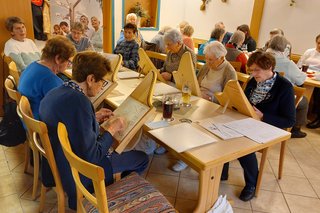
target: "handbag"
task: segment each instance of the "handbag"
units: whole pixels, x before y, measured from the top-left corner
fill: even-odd
[[[9,102],[4,105],[4,117],[0,124],[0,144],[6,146],[10,147],[18,145],[24,143],[26,139],[26,132],[23,126],[22,122],[19,117],[16,110],[18,105],[14,102]]]

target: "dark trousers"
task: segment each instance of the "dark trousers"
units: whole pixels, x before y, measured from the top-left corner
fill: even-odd
[[[307,122],[308,105],[307,97],[303,96],[296,109],[296,122],[294,126],[295,127],[299,127],[304,126]]]
[[[115,153],[117,152],[113,152],[110,159],[113,170],[113,173],[117,173],[121,172],[122,173],[121,177],[124,177],[132,172],[136,172],[141,175],[143,171],[147,168],[149,161],[148,155],[141,151],[132,150],[134,151],[123,152],[120,154]]]
[[[257,159],[255,153],[251,153],[238,159],[243,169],[244,173],[244,177],[246,185],[246,187],[256,187],[257,180],[258,176],[258,164]],[[229,163],[225,163],[223,167],[222,176],[228,176]]]
[[[320,119],[320,88],[314,88],[313,95],[313,112],[316,113],[317,117],[317,119]]]

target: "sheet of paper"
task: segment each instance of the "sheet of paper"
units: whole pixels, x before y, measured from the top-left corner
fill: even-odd
[[[121,79],[128,79],[133,78],[144,77],[144,75],[134,71],[125,71],[123,72],[118,72],[118,77]]]
[[[150,108],[131,97],[130,96],[114,111],[114,115],[123,117],[126,119],[127,125],[126,129],[120,134],[118,134],[114,135],[117,141],[121,142],[122,140],[132,129],[148,111]],[[106,125],[106,122],[101,125]]]
[[[287,135],[291,133],[273,126],[261,121],[256,120],[252,118],[245,118],[247,119],[243,119],[234,121],[227,123],[224,124],[224,126],[228,127],[259,143],[265,143],[273,140],[279,137],[282,137]]]
[[[217,136],[224,140],[240,137],[244,136],[243,135],[223,125],[223,123],[221,123],[213,117],[214,118],[210,118],[204,119],[199,121],[199,125],[211,132]]]
[[[167,121],[163,120],[159,121],[151,122],[144,124],[147,126],[151,129],[156,129],[165,127],[169,126],[169,123]]]
[[[166,94],[170,94],[181,93],[181,91],[176,88],[161,82],[159,82],[155,84],[154,92],[154,96],[158,96]]]
[[[170,147],[179,153],[186,151],[190,149],[194,148],[215,142],[216,141],[218,141],[216,139],[201,131],[192,126],[191,124],[187,123],[181,123],[179,124],[166,127],[149,131],[151,134]]]

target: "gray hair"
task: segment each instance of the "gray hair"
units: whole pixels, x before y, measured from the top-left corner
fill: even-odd
[[[244,42],[245,38],[245,33],[239,30],[238,30],[234,32],[229,41],[230,43],[234,43],[238,45],[239,46]]]
[[[181,34],[178,30],[174,29],[172,29],[168,31],[164,34],[164,40],[166,44],[168,41],[174,43],[178,43],[182,44],[183,43],[182,39],[182,35]]]
[[[168,26],[164,26],[159,30],[158,34],[164,35],[166,32],[172,29],[172,27]]]
[[[129,13],[128,15],[127,13],[126,19],[126,23],[128,23],[128,20],[132,17],[134,17],[137,21],[137,15],[134,13]]]
[[[215,38],[213,39],[219,40],[221,36],[225,33],[225,30],[222,28],[218,27],[214,29],[211,33],[210,38]]]
[[[204,50],[204,54],[207,55],[215,55],[216,58],[218,58],[226,56],[227,52],[227,51],[223,44],[217,41],[214,41],[212,42],[207,45],[206,46]]]
[[[269,48],[276,51],[284,52],[286,48],[289,43],[287,39],[284,36],[280,35],[275,35],[270,41],[268,47]]]
[[[274,29],[270,31],[270,35],[280,35],[284,36],[284,33],[282,29],[278,28],[274,28]]]
[[[71,27],[71,30],[77,30],[82,32],[83,34],[84,30],[84,27],[82,23],[80,22],[74,22]]]

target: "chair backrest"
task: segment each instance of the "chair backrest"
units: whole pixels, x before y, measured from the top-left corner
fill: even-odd
[[[295,105],[296,109],[299,103],[302,99],[303,97],[304,92],[305,94],[306,88],[296,86],[292,87],[294,88],[295,100]]]
[[[239,72],[236,72],[238,80],[240,83],[243,90],[245,89],[247,84],[251,78],[250,75]]]
[[[152,70],[156,71],[157,75],[157,79],[162,82],[166,83],[166,82],[161,75],[158,69],[156,68],[151,60],[143,48],[139,48],[138,53],[140,58],[138,63],[142,73],[145,75],[146,75]],[[153,54],[157,54],[157,53],[153,52],[155,53]]]
[[[182,56],[181,60],[180,61],[179,66],[177,71],[172,72],[175,82],[177,88],[181,90],[184,82],[188,82],[190,87],[191,87],[191,91],[192,95],[198,96],[201,97],[201,93],[198,81],[196,76],[195,71],[190,52],[185,52]]]
[[[152,51],[148,50],[146,51],[145,51],[149,58],[159,59],[160,60],[165,61],[167,56],[166,54]]]
[[[247,98],[244,93],[238,81],[236,80],[229,80],[225,86],[223,92],[218,92],[214,94],[221,106],[225,106],[229,108],[229,109],[233,109],[243,114],[251,117],[255,119],[259,120],[252,106]]]
[[[53,175],[57,191],[57,193],[64,193],[59,173],[57,167],[52,148],[48,134],[48,130],[46,124],[33,118],[33,116],[29,101],[28,100],[25,96],[22,96],[19,103],[19,109],[22,115],[23,121],[27,128],[28,132],[29,135],[32,136],[33,141],[34,145],[40,153],[41,155],[47,159]]]
[[[6,79],[4,84],[7,92],[10,98],[16,101],[17,105],[19,103],[21,96],[21,95],[16,89],[16,87],[13,77],[9,75]]]
[[[207,42],[208,40],[197,38],[192,38],[193,40],[194,46],[195,48],[199,48],[200,45]]]
[[[237,61],[229,61],[229,63],[233,66],[236,71],[237,72],[241,72],[241,67],[242,63]]]
[[[58,123],[58,136],[64,153],[70,165],[72,171],[72,175],[76,185],[77,195],[77,208],[78,212],[86,212],[82,202],[84,197],[98,209],[98,212],[105,213],[109,212],[108,207],[105,184],[104,182],[105,176],[103,168],[83,160],[74,154],[72,151],[68,137],[67,129],[63,123]],[[94,188],[95,196],[94,196],[85,188],[80,180],[79,173],[83,175],[92,180]]]
[[[204,61],[205,61],[205,55],[198,55],[197,53],[196,58],[197,56],[197,60]]]
[[[9,64],[9,73],[14,79],[17,87],[19,84],[20,74],[21,74],[18,70],[16,66],[16,63],[13,61],[12,60]]]

